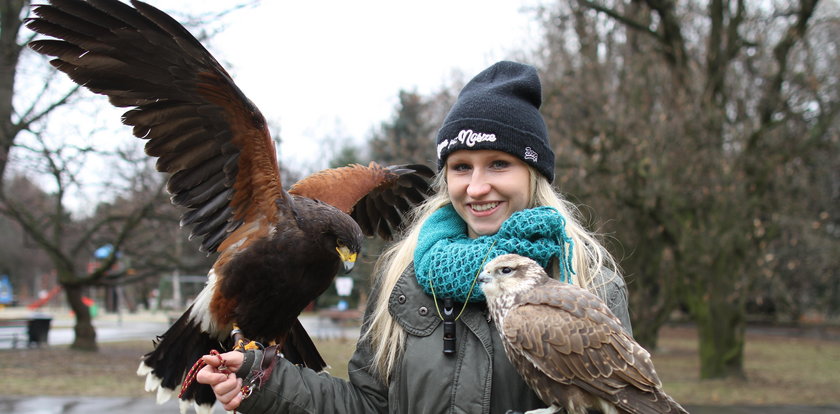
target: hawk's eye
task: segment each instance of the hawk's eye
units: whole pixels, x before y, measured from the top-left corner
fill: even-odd
[[[342,248],[346,246],[346,245],[343,240],[339,239],[336,242],[337,247]]]
[[[509,267],[504,267],[502,268],[501,269],[501,273],[506,274],[512,273],[513,269]]]

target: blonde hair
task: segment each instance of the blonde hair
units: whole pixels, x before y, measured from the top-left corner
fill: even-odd
[[[405,343],[406,333],[391,316],[388,307],[391,292],[402,274],[413,261],[421,227],[431,214],[442,207],[451,203],[446,186],[445,173],[440,172],[434,182],[435,193],[415,210],[402,240],[389,247],[380,257],[374,270],[375,283],[379,295],[374,300],[368,328],[363,334],[361,341],[367,341],[373,352],[372,372],[383,382],[387,382],[400,356]],[[556,192],[546,178],[529,166],[530,176],[531,201],[529,207],[548,206],[556,208],[566,219],[566,232],[574,240],[573,267],[575,271],[574,283],[598,294],[592,283],[595,276],[605,268],[612,270],[614,275],[618,275],[617,265],[612,257],[598,240],[596,235],[585,229],[579,222],[580,213],[576,206]]]

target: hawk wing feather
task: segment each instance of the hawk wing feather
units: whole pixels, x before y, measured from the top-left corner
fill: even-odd
[[[367,167],[357,164],[344,167],[325,170],[300,180],[289,189],[289,193],[319,200],[335,207],[351,215],[357,222],[364,233],[369,236],[377,235],[386,240],[392,239],[405,219],[404,215],[413,205],[423,201],[431,192],[428,181],[435,173],[425,165],[397,165],[385,167],[372,161]]]
[[[64,40],[39,40],[29,43],[36,52],[56,57],[51,63],[74,81],[97,93],[106,95],[115,106],[132,108],[123,115],[123,122],[133,127],[133,135],[147,140],[145,151],[151,156],[158,157],[156,169],[170,174],[167,186],[174,203],[187,208],[182,217],[182,225],[194,225],[190,237],[203,237],[202,250],[208,252],[222,251],[235,244],[238,250],[247,245],[235,237],[238,226],[250,222],[275,222],[278,211],[275,201],[284,197],[274,147],[262,115],[237,87],[228,74],[199,42],[171,17],[145,3],[132,1],[134,8],[118,2],[97,0],[89,2],[52,1],[52,5],[35,5],[34,12],[39,18],[26,21],[32,30]],[[250,238],[266,235],[241,231],[242,236]]]

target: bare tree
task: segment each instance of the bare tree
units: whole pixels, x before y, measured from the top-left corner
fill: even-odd
[[[74,171],[82,164],[89,149],[73,147],[65,143],[53,148],[39,136],[38,147],[17,146],[21,150],[29,150],[36,153],[46,172],[52,177],[57,190],[47,201],[39,206],[38,200],[29,200],[19,194],[9,194],[5,192],[0,194],[0,213],[18,223],[26,234],[42,250],[46,252],[55,270],[58,281],[64,290],[68,303],[76,316],[75,335],[71,348],[83,350],[97,350],[96,335],[88,306],[81,301],[85,287],[101,284],[116,263],[125,243],[138,228],[142,221],[153,212],[158,200],[152,198],[134,205],[131,209],[98,216],[85,222],[73,221],[67,207],[67,190],[79,182]],[[105,229],[110,229],[114,234],[107,240],[113,247],[111,254],[102,260],[98,267],[88,272],[85,258],[92,257],[93,238]],[[162,191],[162,186],[157,184],[157,192]]]
[[[56,108],[66,104],[71,96],[77,91],[79,87],[71,87],[55,97],[49,94],[52,77],[45,79],[43,86],[28,102],[26,108],[15,108],[13,102],[18,65],[24,52],[25,44],[35,36],[31,34],[22,43],[18,42],[23,22],[22,18],[28,14],[30,1],[26,0],[10,0],[0,3],[0,178],[4,177],[9,160],[9,154],[21,132],[25,131],[33,124],[41,120]],[[2,191],[2,180],[0,180],[0,191]]]
[[[545,111],[557,143],[560,183],[612,221],[603,224],[620,243],[619,255],[631,283],[634,330],[645,345],[655,345],[656,332],[675,306],[684,305],[700,329],[701,377],[744,376],[743,359],[746,306],[759,275],[766,271],[766,250],[779,234],[780,212],[805,218],[813,211],[789,209],[785,192],[796,186],[807,193],[807,184],[795,179],[795,165],[830,147],[836,152],[836,142],[837,85],[824,78],[827,68],[810,63],[806,53],[815,18],[817,1],[802,1],[788,8],[756,5],[743,1],[710,0],[704,3],[651,0],[641,1],[579,1],[545,10],[546,44],[543,64],[547,81]],[[821,40],[834,48],[837,41]]]
[[[42,277],[49,275],[52,267],[48,258],[30,239],[16,222],[0,215],[0,274],[8,275],[14,290],[14,294],[18,303],[25,303],[37,296],[43,285]],[[6,185],[9,191],[21,195],[22,199],[32,200],[33,204],[44,205],[49,196],[32,182],[28,177],[20,175],[8,179]]]

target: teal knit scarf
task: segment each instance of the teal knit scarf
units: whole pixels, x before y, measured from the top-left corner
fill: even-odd
[[[553,207],[539,207],[516,212],[503,223],[496,234],[472,239],[467,236],[467,226],[450,204],[434,212],[426,221],[421,229],[414,257],[415,273],[418,282],[427,294],[441,298],[450,297],[459,302],[484,302],[484,294],[475,284],[475,279],[483,264],[498,256],[513,253],[531,258],[545,268],[553,257],[559,258],[560,281],[572,283],[572,259],[573,241],[565,233],[565,218]]]

